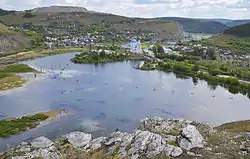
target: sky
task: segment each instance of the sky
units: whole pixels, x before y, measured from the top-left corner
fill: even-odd
[[[72,6],[77,6],[84,7],[90,10],[101,12],[111,13],[121,15],[132,17],[149,17],[147,18],[156,17],[171,16],[202,18],[218,18],[241,19],[250,19],[250,0],[0,0],[0,7],[4,9],[14,10],[22,10],[53,5]]]

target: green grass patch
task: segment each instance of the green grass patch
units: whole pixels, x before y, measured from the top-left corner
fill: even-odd
[[[6,76],[6,73],[23,73],[32,72],[36,71],[27,65],[25,64],[12,64],[14,65],[9,65],[1,69],[0,70],[0,74],[3,73],[5,73]],[[4,76],[3,74],[2,76]]]
[[[125,60],[128,56],[126,55],[113,53],[111,54],[106,54],[105,52],[97,53],[92,53],[84,52],[78,55],[75,55],[75,57],[71,59],[72,62],[80,64],[89,64],[93,63],[96,64],[101,63],[116,62]]]
[[[46,52],[41,53],[44,55],[54,55],[67,53],[80,52],[88,50],[88,48],[71,48],[69,49],[55,50],[56,51]]]
[[[0,137],[1,137],[5,138],[11,136],[11,135],[15,135],[22,131],[25,131],[29,129],[34,128],[38,125],[40,124],[40,122],[45,120],[49,117],[48,116],[41,114],[35,114],[37,115],[29,116],[25,116],[23,117],[10,120],[1,120],[0,123]]]
[[[250,132],[250,120],[245,120],[247,121],[240,121],[234,122],[223,124],[219,126],[218,126],[214,128],[220,131],[234,132],[238,133],[243,132]]]
[[[195,42],[191,42],[194,43],[198,43],[207,46],[213,46],[224,49],[234,51],[232,52],[247,53],[250,51],[250,38],[248,37],[239,37],[230,35],[222,34],[220,35],[216,35],[210,38]]]

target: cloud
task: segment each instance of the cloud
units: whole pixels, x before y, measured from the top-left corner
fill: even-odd
[[[12,9],[21,10],[44,6],[55,5],[68,5],[79,6],[87,8],[87,9],[101,12],[105,12],[128,16],[133,17],[148,17],[171,16],[191,17],[218,18],[224,18],[239,19],[250,18],[250,0],[0,0],[0,6],[7,9]]]

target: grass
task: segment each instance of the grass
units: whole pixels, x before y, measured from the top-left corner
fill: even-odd
[[[66,53],[79,52],[86,51],[89,49],[85,47],[83,48],[75,48],[61,49],[57,49],[54,51],[48,50],[50,51],[42,51],[42,55],[48,55],[46,56],[53,55],[62,54]]]
[[[0,35],[2,35],[14,33],[14,32],[8,29],[8,27],[0,23]]]
[[[0,68],[0,73],[5,73],[3,74],[10,73],[23,73],[34,72],[36,71],[27,65],[25,64],[12,64],[14,65],[9,65],[1,69]]]
[[[35,70],[31,68],[27,65],[23,64],[15,64],[6,66],[0,68],[0,90],[7,90],[13,88],[20,87],[27,81],[20,76],[17,76],[16,73],[21,73],[36,72]]]
[[[14,75],[10,75],[10,76],[2,78],[0,78],[0,90],[7,90],[9,89],[23,86],[23,85],[26,81],[26,80],[19,76]],[[1,77],[1,73],[0,75]]]
[[[204,45],[213,46],[224,49],[234,51],[232,52],[246,53],[250,51],[250,38],[246,38],[233,36],[232,35],[220,34],[221,35],[216,35],[210,38],[206,39],[196,42],[194,43],[199,43]]]
[[[35,128],[36,126],[40,124],[40,122],[45,120],[49,117],[48,116],[41,114],[35,114],[37,115],[30,116],[26,116],[19,118],[17,118],[9,120],[1,120],[0,123],[0,137],[6,138],[7,137],[12,136],[10,135],[15,135],[22,131],[25,131],[31,128]]]
[[[235,133],[246,132],[250,132],[250,120],[245,120],[247,121],[240,121],[228,123],[215,127],[215,129],[216,129],[220,131],[235,132]]]

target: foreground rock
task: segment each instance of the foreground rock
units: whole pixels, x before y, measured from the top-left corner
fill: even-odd
[[[183,129],[181,135],[181,137],[179,139],[179,143],[178,143],[180,147],[187,150],[191,150],[193,148],[204,148],[205,142],[203,137],[196,128],[196,127],[192,125],[189,125]]]
[[[219,132],[208,126],[181,119],[172,120],[172,119],[153,118],[142,120],[137,130],[132,133],[120,132],[115,132],[106,137],[102,137],[94,139],[92,138],[91,134],[86,134],[82,132],[72,132],[63,136],[55,142],[53,142],[49,139],[45,137],[40,137],[27,142],[24,142],[8,157],[16,159],[26,159],[38,157],[48,159],[67,158],[89,158],[97,152],[102,152],[102,157],[98,156],[93,158],[113,158],[140,159],[149,159],[159,157],[184,158],[204,158],[208,157],[217,158],[240,158],[249,154],[249,140],[244,134],[233,136],[225,132]],[[89,155],[89,157],[85,157],[85,153]],[[232,140],[233,137],[236,141]],[[5,155],[9,155],[7,152]]]

